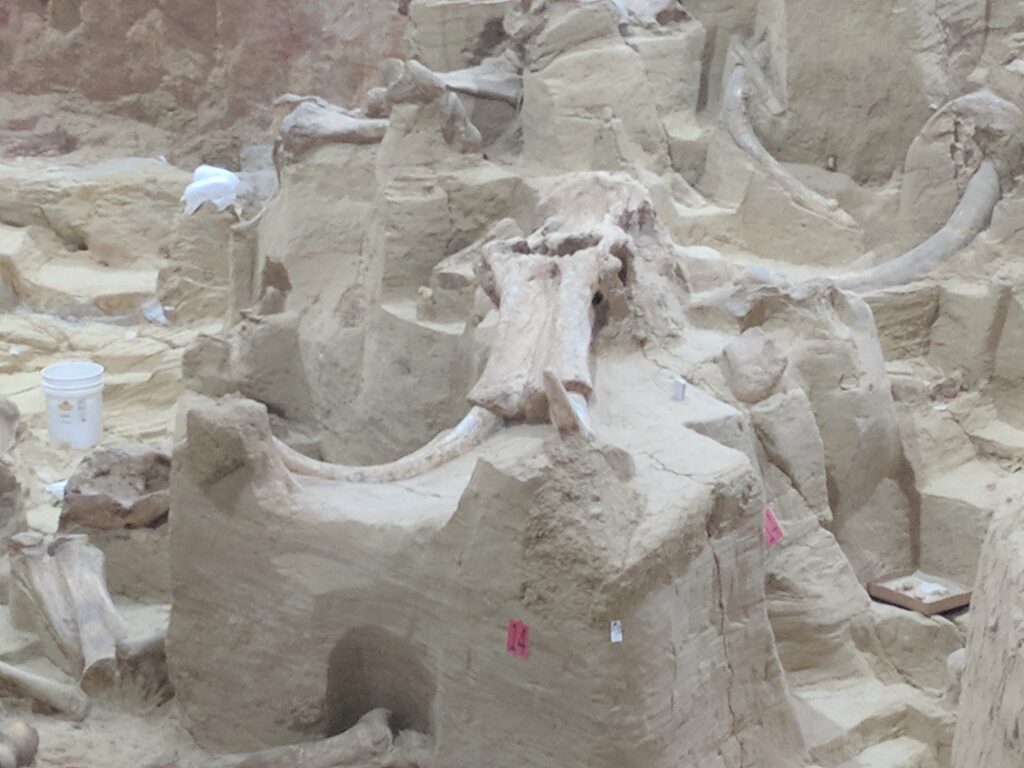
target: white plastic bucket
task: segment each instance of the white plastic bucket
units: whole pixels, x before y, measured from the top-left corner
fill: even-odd
[[[69,444],[75,448],[86,449],[96,445],[102,436],[102,396],[104,367],[96,363],[84,361],[69,361],[52,364],[42,371],[42,388],[45,395],[49,434],[52,440]]]

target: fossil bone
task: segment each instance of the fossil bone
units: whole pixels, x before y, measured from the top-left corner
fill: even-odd
[[[518,106],[522,96],[522,63],[513,51],[506,51],[502,55],[484,60],[481,64],[474,67],[437,74],[440,79],[449,90],[481,98],[505,102],[514,107]]]
[[[768,152],[757,136],[749,119],[747,108],[750,86],[747,79],[745,60],[751,61],[753,57],[743,56],[741,44],[734,41],[733,52],[736,62],[726,78],[722,110],[722,123],[735,143],[763,170],[781,186],[797,204],[812,212],[828,218],[848,228],[855,225],[851,217],[839,207],[836,201],[825,197],[805,185],[791,173]]]
[[[974,174],[952,215],[941,229],[926,240],[902,255],[864,272],[846,276],[836,280],[836,284],[845,289],[861,292],[867,292],[906,283],[923,277],[927,272],[950,258],[973,241],[976,236],[988,226],[995,207],[1001,197],[999,176],[992,161],[985,160]]]
[[[543,373],[550,419],[561,435],[576,434],[588,435],[592,434],[589,421],[589,412],[586,398],[579,393],[567,391],[561,381],[549,368]]]
[[[386,64],[383,76],[386,84],[388,101],[393,104],[411,103],[416,104],[426,104],[438,100],[445,91],[445,85],[438,75],[418,61],[414,60],[403,61],[391,60]]]
[[[517,237],[485,243],[476,269],[478,281],[498,309],[496,337],[484,371],[468,396],[473,407],[460,424],[413,453],[388,464],[362,467],[337,465],[310,459],[275,438],[275,443],[287,469],[299,474],[347,482],[384,483],[415,476],[456,458],[481,443],[507,421],[551,421],[563,432],[590,432],[587,404],[592,388],[590,368],[595,306],[604,300],[603,289],[621,288],[620,274],[633,249],[632,240],[610,214],[595,224],[592,214],[573,226],[560,219],[550,219],[528,239]]]
[[[0,661],[0,688],[12,691],[16,694],[26,696],[53,710],[67,715],[77,721],[84,719],[89,710],[90,702],[88,697],[79,686],[61,683],[38,674],[30,672],[8,663]]]
[[[329,143],[372,144],[381,142],[388,125],[388,120],[361,117],[341,108],[319,100],[307,100],[300,103],[281,123],[280,134],[284,149],[290,160],[318,146]]]
[[[612,254],[609,244],[615,238],[602,232],[552,232],[550,237],[492,243],[484,248],[480,280],[499,310],[494,349],[482,375],[469,394],[470,401],[511,420],[546,421],[548,411],[547,396],[543,372],[550,368],[568,391],[588,398],[591,392],[590,351],[593,332],[594,303],[603,299],[599,288],[604,280],[622,270],[622,262]]]
[[[503,419],[483,408],[474,406],[456,427],[440,435],[415,452],[387,464],[368,466],[346,466],[317,461],[302,454],[275,438],[274,442],[287,468],[298,474],[340,481],[366,483],[387,483],[416,476],[462,455],[481,443],[501,426]]]
[[[39,735],[37,730],[23,721],[14,721],[0,729],[0,768],[22,768],[33,763],[38,750],[39,742]]]
[[[458,152],[467,153],[479,151],[482,145],[482,138],[480,132],[472,123],[464,105],[456,93],[450,91],[441,96],[442,135],[446,142]]]
[[[418,749],[411,755],[403,747],[399,742],[404,733],[396,739],[389,724],[389,713],[381,708],[366,714],[352,727],[340,734],[320,741],[273,748],[258,752],[222,757],[194,764],[192,768],[349,768],[428,768],[429,763],[419,759]]]
[[[106,584],[103,553],[88,543],[87,537],[80,535],[61,535],[50,537],[31,532],[13,536],[8,546],[11,562],[12,589],[11,593],[12,612],[20,624],[30,625],[48,642],[44,644],[52,661],[80,681],[86,690],[101,688],[113,682],[118,673],[118,658],[128,658],[151,649],[153,642],[162,642],[162,632],[151,641],[134,641],[129,636],[130,626],[114,605]]]
[[[984,159],[968,184],[957,206],[945,225],[925,241],[898,257],[865,271],[836,277],[835,283],[844,289],[865,292],[894,286],[918,279],[971,243],[989,225],[994,210],[1001,197],[999,162],[1012,170],[1019,161],[1021,142],[1017,136],[1021,122],[1020,110],[988,92],[965,96],[951,102],[924,127],[926,132],[942,113],[968,114],[983,128],[977,132],[982,140],[989,139],[987,149],[999,157]],[[735,62],[727,77],[722,112],[723,124],[737,145],[785,189],[795,202],[811,211],[838,221],[845,226],[854,223],[847,213],[839,208],[836,201],[826,198],[808,187],[785,169],[763,146],[752,127],[746,108],[751,87],[747,80],[747,67],[756,67],[755,58],[743,44],[734,40],[729,51]]]

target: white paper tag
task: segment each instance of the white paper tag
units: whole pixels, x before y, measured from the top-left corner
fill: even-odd
[[[622,624],[621,620],[614,620],[611,622],[610,633],[610,639],[612,643],[620,643],[623,641]]]
[[[672,392],[672,399],[676,401],[681,401],[685,399],[687,384],[685,379],[681,377],[677,377],[673,383]]]
[[[47,491],[55,497],[61,500],[64,496],[67,483],[67,480],[63,480],[57,482],[51,483],[46,486]]]

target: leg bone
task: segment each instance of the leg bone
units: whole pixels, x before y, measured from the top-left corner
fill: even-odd
[[[78,721],[84,719],[88,711],[90,703],[88,696],[77,686],[67,685],[25,670],[0,660],[0,686],[17,694],[29,697],[51,709],[69,716]]]

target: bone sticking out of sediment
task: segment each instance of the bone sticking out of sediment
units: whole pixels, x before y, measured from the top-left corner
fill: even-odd
[[[835,280],[839,287],[860,292],[883,289],[917,280],[970,244],[989,224],[994,210],[1001,197],[999,177],[993,162],[984,160],[968,184],[956,208],[945,225],[928,239],[904,254],[864,272]]]
[[[51,709],[66,715],[77,721],[83,720],[89,709],[89,697],[76,685],[70,685],[58,682],[7,663],[0,661],[0,685],[16,694],[30,698]]]
[[[23,721],[14,721],[0,729],[0,746],[3,752],[0,762],[0,768],[23,768],[32,764],[38,751],[39,741],[39,735],[37,730]]]
[[[473,407],[457,426],[444,433],[413,453],[387,464],[367,466],[347,466],[318,461],[301,454],[275,438],[274,443],[288,469],[297,474],[338,481],[368,483],[388,483],[417,476],[455,459],[471,450],[496,432],[503,424],[503,419],[479,407]]]
[[[843,226],[851,227],[855,226],[853,219],[839,207],[836,201],[825,197],[811,189],[792,174],[767,151],[754,131],[747,112],[747,78],[744,64],[737,62],[726,79],[722,111],[723,124],[735,143],[765,172],[781,186],[795,203],[812,212],[831,219]]]
[[[192,768],[346,768],[358,766],[362,768],[383,768],[404,765],[415,768],[419,765],[399,760],[395,752],[394,738],[389,723],[389,713],[385,710],[373,710],[365,715],[351,728],[338,735],[319,741],[274,748],[259,752],[221,757],[195,764]]]
[[[34,534],[22,534],[13,538],[10,545],[12,576],[16,589],[15,602],[23,620],[31,613],[31,622],[39,632],[50,638],[61,656],[52,660],[80,679],[86,690],[94,690],[111,685],[116,678],[119,647],[127,643],[130,628],[113,603],[106,583],[104,554],[82,535],[61,535],[45,538]]]
[[[545,370],[543,376],[548,400],[549,418],[556,427],[561,435],[580,434],[587,435],[591,434],[588,409],[586,399],[581,393],[568,392],[558,376],[551,370]]]

